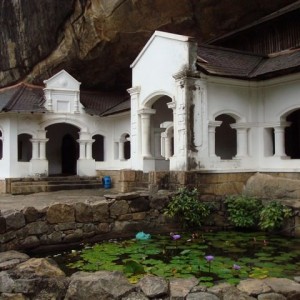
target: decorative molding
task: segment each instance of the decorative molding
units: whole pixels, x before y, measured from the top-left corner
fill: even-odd
[[[137,86],[127,89],[127,91],[131,96],[137,94],[139,94],[141,90],[141,87],[140,86]]]

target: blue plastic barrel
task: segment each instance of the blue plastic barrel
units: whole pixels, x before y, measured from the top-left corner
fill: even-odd
[[[105,176],[102,178],[102,182],[105,189],[107,189],[111,188],[111,177],[109,176]]]

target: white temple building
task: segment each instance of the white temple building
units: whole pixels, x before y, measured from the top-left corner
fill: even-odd
[[[155,32],[132,64],[132,87],[122,94],[81,91],[79,82],[64,70],[45,80],[43,87],[30,85],[23,83],[0,90],[0,180],[19,177],[63,175],[95,176],[99,170],[122,170],[126,169],[146,172],[155,171],[240,172],[300,172],[300,24],[299,1],[292,5],[247,27],[205,44],[198,44],[194,38],[160,31]],[[270,29],[277,26],[281,28],[275,35],[270,35]],[[284,28],[279,26],[288,18],[291,26]]]

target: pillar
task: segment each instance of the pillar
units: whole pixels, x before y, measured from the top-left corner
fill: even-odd
[[[76,141],[79,143],[79,159],[85,159],[86,157],[86,152],[85,141],[79,140]]]
[[[217,127],[221,126],[222,122],[223,121],[210,121],[208,127],[208,143],[209,153],[209,157],[216,157],[215,150],[215,133],[216,127]]]
[[[49,139],[42,139],[44,140],[40,140],[40,151],[39,156],[40,154],[40,159],[44,159],[42,160],[46,159],[46,144]]]
[[[145,109],[138,110],[141,117],[141,130],[142,150],[142,157],[145,158],[152,158],[151,150],[151,146],[150,142],[151,138],[151,115],[153,115],[156,111],[153,109],[149,109],[145,108]]]
[[[236,123],[231,125],[230,124],[231,128],[236,129],[237,135],[237,151],[236,158],[249,156],[248,155],[248,130],[249,128],[245,126],[245,123],[243,124]]]
[[[39,159],[39,140],[35,139],[32,139],[30,140],[32,144],[32,157],[33,161],[35,159]]]
[[[275,152],[274,156],[281,157],[285,157],[287,156],[285,152],[285,127],[288,125],[286,124],[284,125],[282,125],[274,127],[275,145]]]
[[[92,140],[88,140],[86,143],[86,159],[92,159],[92,144],[95,140],[93,138]]]

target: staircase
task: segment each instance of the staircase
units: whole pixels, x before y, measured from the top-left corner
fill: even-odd
[[[43,192],[50,192],[62,190],[87,189],[98,189],[103,187],[101,178],[97,177],[90,177],[86,176],[82,177],[78,176],[56,176],[54,177],[43,177],[21,178],[15,178],[7,179],[7,192],[14,195],[23,194],[29,194]]]

